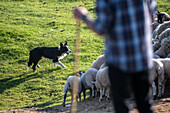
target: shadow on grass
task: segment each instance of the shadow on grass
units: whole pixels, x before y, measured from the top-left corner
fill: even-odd
[[[41,110],[41,112],[46,111],[46,112],[49,111],[54,110],[60,112],[58,110],[60,109],[56,109],[56,106],[50,107],[45,107],[48,106],[55,104],[57,102],[55,100],[59,99],[60,100],[63,98],[61,97],[57,98],[59,97],[55,98],[51,100],[41,104],[36,104],[36,102],[34,102],[35,105],[23,107],[26,108],[40,108],[42,109],[38,109],[36,110],[40,112]]]
[[[12,88],[28,80],[36,78],[41,78],[41,76],[42,74],[40,73],[47,74],[57,70],[61,68],[56,68],[54,69],[45,70],[41,71],[32,73],[34,72],[24,72],[24,73],[17,76],[18,77],[5,78],[0,80],[0,93],[4,93],[2,92],[8,89]]]

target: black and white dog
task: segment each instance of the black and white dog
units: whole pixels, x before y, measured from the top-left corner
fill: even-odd
[[[71,53],[71,51],[68,47],[67,42],[65,42],[64,46],[61,42],[60,45],[60,47],[40,47],[34,48],[34,49],[30,51],[29,62],[27,64],[28,69],[32,64],[33,64],[32,68],[35,73],[36,69],[36,65],[38,67],[41,67],[38,64],[39,60],[41,60],[43,56],[44,57],[49,59],[53,59],[52,60],[54,64],[54,67],[56,67],[56,64],[64,68],[65,68],[67,67],[63,65],[60,61],[62,59],[66,56],[66,55]]]

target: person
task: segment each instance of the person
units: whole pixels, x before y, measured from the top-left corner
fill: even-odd
[[[109,74],[113,99],[114,108],[116,113],[128,113],[130,110],[129,101],[131,94],[131,89],[133,90],[136,104],[137,108],[140,113],[153,113],[154,111],[152,107],[151,83],[149,77],[149,71],[153,65],[151,60],[153,56],[153,53],[151,39],[151,34],[152,30],[151,26],[152,18],[154,18],[157,6],[156,1],[152,0],[96,0],[96,14],[97,16],[95,20],[90,17],[87,9],[83,7],[76,7],[74,10],[74,18],[78,21],[83,21],[87,24],[88,28],[92,30],[99,35],[104,37],[106,41],[105,47],[105,61],[109,67]]]

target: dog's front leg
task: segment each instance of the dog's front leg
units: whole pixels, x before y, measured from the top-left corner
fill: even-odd
[[[59,61],[54,64],[56,64],[64,68],[68,68],[66,66]]]

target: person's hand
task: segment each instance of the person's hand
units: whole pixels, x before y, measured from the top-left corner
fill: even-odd
[[[76,7],[74,11],[74,18],[78,21],[80,21],[82,16],[85,15],[89,14],[88,13],[88,10],[86,8],[82,7]]]

